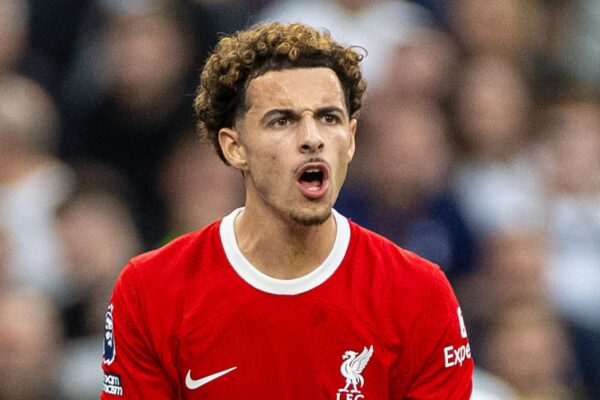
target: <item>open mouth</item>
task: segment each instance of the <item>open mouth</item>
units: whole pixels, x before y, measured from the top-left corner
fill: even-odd
[[[324,175],[322,171],[316,168],[311,168],[304,172],[300,177],[300,183],[309,190],[316,191],[322,184]]]
[[[311,163],[303,166],[299,171],[298,180],[301,191],[307,198],[316,199],[322,197],[326,192],[328,185],[328,171],[325,165],[321,163]]]

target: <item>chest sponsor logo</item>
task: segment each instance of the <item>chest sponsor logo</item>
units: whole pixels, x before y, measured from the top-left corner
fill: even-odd
[[[103,364],[109,365],[115,360],[116,353],[113,328],[114,328],[113,319],[113,304],[110,304],[107,309],[105,319],[104,344]]]
[[[187,389],[193,390],[197,389],[204,385],[217,379],[233,371],[237,368],[235,365],[234,367],[212,374],[196,380],[191,378],[191,370],[188,370],[185,381]]]
[[[373,347],[372,345],[368,348],[365,346],[360,354],[357,352],[350,350],[346,351],[342,356],[343,361],[340,368],[340,371],[346,382],[344,387],[339,389],[336,395],[336,400],[361,400],[365,398],[361,391],[361,390],[365,383],[362,373],[366,367],[373,354]]]

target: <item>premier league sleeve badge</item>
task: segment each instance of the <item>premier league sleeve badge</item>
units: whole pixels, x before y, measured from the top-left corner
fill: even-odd
[[[112,314],[114,306],[111,304],[107,307],[105,322],[104,341],[104,345],[103,364],[110,365],[114,361],[116,353],[114,336],[113,327],[113,314]]]

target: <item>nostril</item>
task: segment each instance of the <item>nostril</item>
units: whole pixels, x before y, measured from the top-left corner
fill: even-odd
[[[308,141],[304,141],[304,142],[300,144],[300,147],[301,151],[308,151],[313,152],[318,151],[322,151],[324,147],[324,145],[323,141],[314,142]]]

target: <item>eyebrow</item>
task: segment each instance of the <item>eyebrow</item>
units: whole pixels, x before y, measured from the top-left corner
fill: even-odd
[[[345,115],[345,111],[341,108],[336,106],[328,106],[319,108],[315,111],[315,115],[320,116],[326,115],[327,114],[338,113],[344,115]]]
[[[265,113],[261,119],[261,123],[266,123],[270,119],[275,116],[288,117],[294,119],[299,119],[300,113],[293,109],[287,108],[280,109],[272,109]],[[315,109],[314,116],[320,117],[328,114],[337,113],[345,115],[345,111],[341,108],[337,106],[326,106]]]

